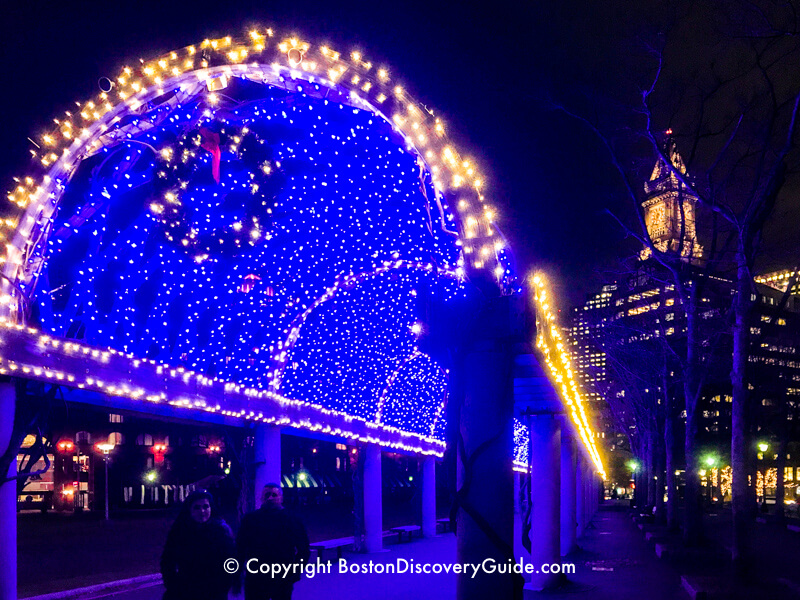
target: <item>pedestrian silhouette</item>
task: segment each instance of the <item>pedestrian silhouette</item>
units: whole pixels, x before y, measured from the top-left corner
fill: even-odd
[[[237,577],[226,572],[224,566],[225,560],[236,556],[232,532],[224,520],[214,517],[213,499],[210,493],[204,490],[196,490],[187,497],[175,522],[169,532],[160,563],[160,568],[165,588],[164,600],[226,600],[230,589]]]
[[[284,509],[282,492],[279,484],[268,484],[263,488],[261,508],[243,516],[237,539],[237,550],[244,573],[245,600],[290,600],[294,585],[302,576],[300,567],[308,561],[310,554],[309,541],[305,527],[297,518]],[[275,564],[286,565],[289,570],[274,574],[270,571],[266,573],[251,573],[246,564],[254,559],[258,559],[250,564],[271,566]]]

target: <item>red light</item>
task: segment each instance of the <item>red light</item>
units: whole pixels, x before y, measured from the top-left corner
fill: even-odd
[[[74,446],[73,442],[68,440],[64,440],[64,441],[59,442],[57,446],[60,451],[65,452],[69,452],[73,450]]]

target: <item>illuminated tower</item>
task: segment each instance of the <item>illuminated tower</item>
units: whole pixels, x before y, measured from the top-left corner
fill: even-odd
[[[645,183],[646,199],[642,204],[648,234],[654,245],[661,251],[679,252],[687,260],[696,260],[702,256],[702,249],[696,237],[695,216],[697,197],[679,178],[675,171],[686,176],[686,168],[671,135],[672,131],[667,129],[664,147],[664,155],[669,158],[673,168],[669,167],[662,157],[657,160],[649,180]],[[643,259],[649,255],[649,249],[644,249]]]

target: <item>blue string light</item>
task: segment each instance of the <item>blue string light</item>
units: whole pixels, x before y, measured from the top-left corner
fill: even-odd
[[[35,298],[44,330],[264,389],[271,384],[281,363],[280,394],[373,419],[381,406],[382,423],[443,439],[447,373],[417,349],[422,285],[449,299],[460,293],[459,281],[439,274],[459,267],[460,250],[455,237],[437,224],[452,221],[450,214],[439,215],[431,180],[390,124],[368,111],[270,87],[245,84],[227,90],[225,99],[205,97],[166,113],[141,119],[141,133],[84,161],[62,199],[50,241],[45,276]],[[316,305],[336,281],[357,273],[376,273],[343,288],[329,301]],[[434,265],[436,269],[382,269],[386,261]],[[300,315],[302,331],[295,343],[287,344],[288,335]]]

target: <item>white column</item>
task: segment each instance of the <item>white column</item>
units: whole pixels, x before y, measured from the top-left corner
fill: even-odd
[[[264,486],[271,483],[281,484],[281,428],[273,425],[260,424],[256,426],[255,437],[255,475],[254,490],[255,508],[260,508],[262,501],[262,495]]]
[[[519,559],[522,550],[524,550],[521,537],[522,533],[522,519],[520,502],[521,480],[521,472],[514,471],[514,529],[513,545],[515,558]]]
[[[453,347],[456,360],[450,376],[449,397],[460,405],[459,429],[463,443],[458,444],[458,470],[460,499],[457,517],[456,562],[477,564],[490,558],[502,564],[513,557],[514,532],[513,493],[513,426],[515,383],[514,344],[526,341],[525,305],[520,296],[497,296],[485,293],[491,284],[485,273],[476,270],[471,274],[465,303],[441,309],[451,325],[441,339],[457,340],[458,347]],[[511,574],[480,573],[461,573],[456,575],[456,597],[460,600],[483,600],[490,597],[512,598],[519,579]]]
[[[16,600],[17,584],[17,539],[16,480],[0,483],[0,600]],[[4,454],[12,438],[15,408],[15,383],[6,380],[0,383],[0,455]],[[15,477],[17,473],[16,451],[15,452],[7,473],[0,473],[1,479]]]
[[[560,536],[560,556],[565,556],[576,549],[577,524],[576,519],[576,488],[575,484],[576,470],[576,456],[575,441],[570,431],[562,423],[561,446],[561,470],[560,525],[561,529]]]
[[[538,567],[544,564],[560,563],[560,481],[561,427],[558,418],[551,414],[541,414],[530,417],[530,431],[532,443],[531,470],[532,502],[531,545],[531,562]],[[547,573],[533,573],[526,589],[541,590],[553,587],[559,583],[560,576]]]
[[[369,444],[364,447],[365,454],[363,484],[363,506],[364,514],[365,546],[366,552],[371,553],[382,551],[382,485],[381,462],[381,447],[375,444]]]
[[[580,538],[584,533],[586,522],[586,509],[585,472],[584,461],[582,457],[578,457],[577,464],[575,481],[576,495],[576,505],[577,537]]]
[[[425,537],[435,537],[437,532],[436,505],[436,479],[435,475],[436,459],[432,456],[428,456],[422,459],[422,535]]]
[[[591,522],[593,514],[592,495],[592,483],[593,475],[591,465],[586,462],[584,484],[586,497],[585,506],[586,513],[585,520],[585,527],[589,525]]]

